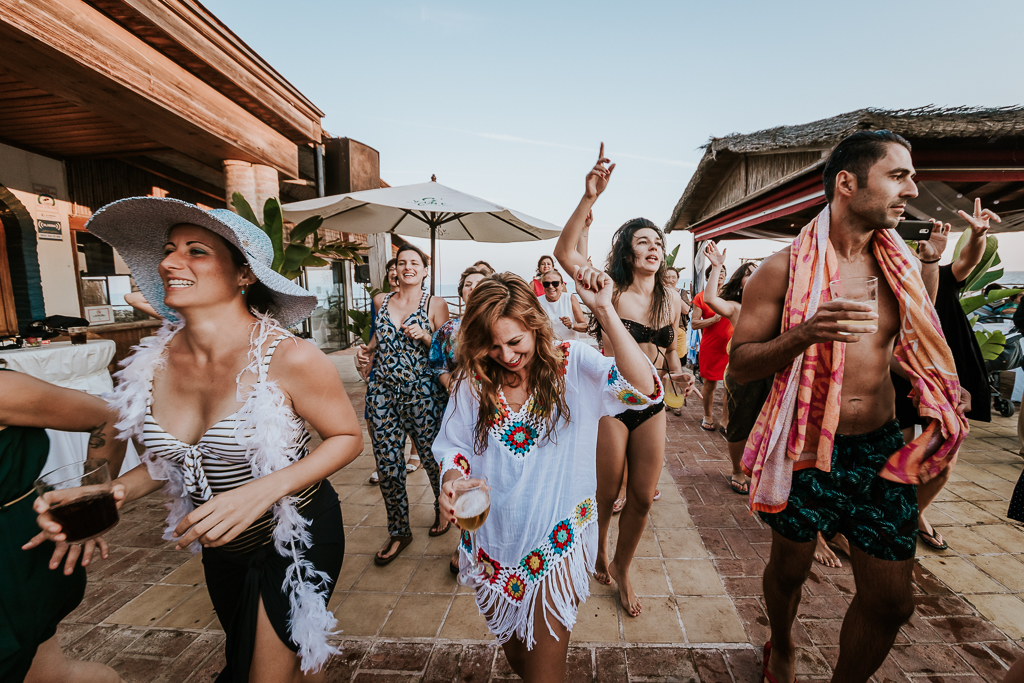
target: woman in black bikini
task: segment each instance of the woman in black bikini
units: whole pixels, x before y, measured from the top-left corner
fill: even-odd
[[[663,402],[641,411],[628,411],[613,418],[603,418],[600,422],[598,442],[598,507],[599,541],[595,578],[605,584],[617,582],[623,607],[630,616],[639,616],[642,606],[630,584],[629,568],[645,526],[663,464],[666,433],[666,421]],[[688,392],[693,383],[693,376],[682,369],[675,347],[674,324],[680,317],[680,302],[664,285],[664,239],[660,230],[648,219],[634,219],[621,226],[614,235],[606,271],[615,284],[614,306],[623,324],[651,360],[675,382],[682,384]],[[599,196],[607,186],[614,164],[608,165],[602,143],[598,161],[587,176],[584,197],[562,232],[555,250],[555,256],[567,273],[587,266],[587,255],[579,252],[577,244],[588,214]],[[607,556],[607,538],[612,510],[627,462],[630,471],[627,500],[619,521],[619,534],[614,557],[609,564]],[[604,350],[606,355],[615,356],[614,350],[606,338]]]

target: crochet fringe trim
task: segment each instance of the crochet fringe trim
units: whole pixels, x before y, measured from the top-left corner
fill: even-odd
[[[534,624],[539,603],[548,633],[558,641],[549,619],[552,614],[570,633],[576,622],[579,607],[590,595],[590,578],[595,568],[598,533],[598,525],[592,521],[579,534],[577,543],[570,552],[561,558],[540,582],[529,584],[523,600],[517,603],[506,598],[499,588],[486,585],[477,590],[476,600],[480,613],[484,615],[489,629],[494,635],[500,646],[514,638],[525,643],[529,651],[535,646]],[[469,556],[463,548],[460,553],[460,563],[464,568],[469,562]]]
[[[329,644],[327,638],[336,633],[337,619],[326,608],[329,586],[329,576],[318,570],[303,556],[312,543],[308,522],[297,510],[298,498],[288,496],[271,506],[275,527],[272,535],[275,551],[293,560],[286,572],[282,588],[288,594],[290,606],[288,623],[292,641],[298,645],[302,671],[308,673],[319,672],[332,654],[341,654],[342,650]],[[252,328],[247,366],[238,376],[239,400],[245,402],[239,413],[235,437],[245,447],[253,478],[261,478],[295,463],[295,443],[305,423],[287,407],[285,396],[275,381],[256,382],[246,396],[241,393],[241,378],[248,373],[259,379],[262,369],[262,349],[271,336],[285,331],[268,315],[257,315],[258,321]],[[154,373],[166,362],[164,351],[167,344],[184,323],[165,322],[154,338],[144,339],[117,374],[119,383],[114,392],[106,397],[111,406],[118,410],[122,419],[116,425],[123,439],[141,436]],[[195,508],[186,492],[180,468],[147,452],[143,457],[152,478],[166,481],[163,490],[171,499],[164,539],[172,541],[171,532]],[[198,553],[198,542],[189,549]]]

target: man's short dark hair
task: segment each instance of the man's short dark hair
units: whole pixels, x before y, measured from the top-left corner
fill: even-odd
[[[837,175],[841,171],[847,171],[855,175],[860,186],[866,186],[869,168],[886,156],[888,144],[898,144],[911,151],[911,145],[904,137],[887,130],[859,131],[848,136],[838,143],[829,155],[824,166],[823,177],[824,190],[827,201],[831,202],[834,196]]]

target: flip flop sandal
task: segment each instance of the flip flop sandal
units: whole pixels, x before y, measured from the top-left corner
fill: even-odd
[[[379,485],[379,473],[375,470],[369,478],[367,483],[370,485]]]
[[[412,536],[390,536],[387,547],[381,550],[390,550],[394,543],[398,541],[398,547],[390,555],[383,557],[378,553],[374,555],[374,563],[378,566],[385,566],[394,560],[412,541]]]
[[[435,512],[435,521],[432,527],[429,529],[428,534],[431,537],[438,537],[448,532],[451,527],[451,522],[448,522],[442,530],[438,528],[441,523],[440,512]]]
[[[458,562],[452,562],[450,559],[449,566],[450,572],[454,575],[458,575],[460,570]]]
[[[700,423],[700,428],[705,431],[712,432],[716,431],[713,421],[708,427],[708,424],[703,418]]]
[[[923,530],[918,529],[918,534],[926,545],[936,550],[942,551],[948,549],[948,545],[944,539],[940,541],[938,537],[938,533],[933,526],[932,533],[929,533]]]
[[[745,495],[749,495],[749,482],[738,481],[730,475],[727,478],[733,491],[738,494]]]
[[[407,473],[411,473],[416,471],[420,468],[420,464],[412,464],[411,462],[406,464],[406,469]]]
[[[614,501],[612,509],[612,513],[616,514],[622,511],[626,503],[626,498],[619,498]]]
[[[652,500],[655,501],[659,501],[662,496],[662,494],[660,490],[656,489],[655,493]]]
[[[770,683],[779,683],[768,670],[768,666],[771,653],[771,644],[769,640],[765,645],[763,651],[764,655],[763,662],[763,681]]]

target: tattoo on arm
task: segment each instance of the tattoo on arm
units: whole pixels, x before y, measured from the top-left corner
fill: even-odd
[[[91,430],[88,448],[91,449],[98,449],[104,447],[106,443],[106,436],[104,430],[107,423],[105,422]]]

